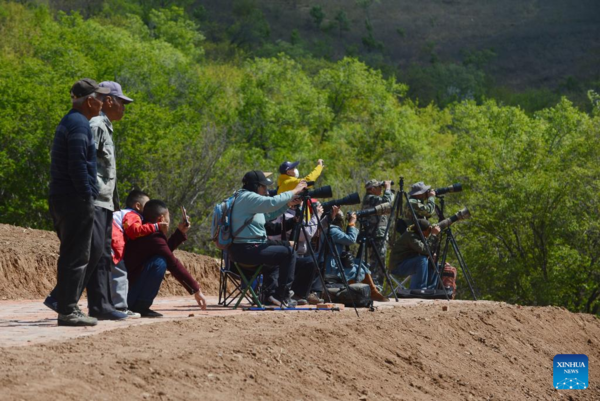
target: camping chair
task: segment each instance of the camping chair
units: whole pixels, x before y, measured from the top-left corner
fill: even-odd
[[[397,294],[399,290],[408,290],[407,284],[410,280],[410,276],[405,277],[403,280],[400,279],[396,276],[390,273],[389,276],[394,286],[394,288],[390,290],[388,294],[386,296],[389,298],[393,297],[395,292]]]
[[[254,266],[248,266],[235,263],[229,256],[227,252],[223,252],[221,260],[220,273],[219,298],[218,304],[224,306],[228,306],[233,302],[237,300],[234,309],[238,307],[242,300],[245,299],[251,304],[255,304],[263,308],[258,295],[261,291],[262,275],[261,277],[262,265],[256,267],[256,269],[249,280],[247,278],[250,272],[250,268],[254,268]]]

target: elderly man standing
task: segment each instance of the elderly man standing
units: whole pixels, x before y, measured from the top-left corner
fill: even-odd
[[[77,305],[84,286],[85,275],[90,259],[92,233],[94,221],[94,198],[98,196],[96,153],[89,120],[99,114],[103,104],[104,96],[111,91],[107,88],[102,88],[93,80],[86,78],[75,83],[71,88],[72,108],[63,118],[56,129],[51,154],[51,172],[49,208],[60,243],[60,248],[57,266],[57,285],[55,289],[56,300],[53,305],[58,314],[58,325],[73,326],[89,326],[97,324],[97,320],[82,313]]]
[[[92,239],[88,266],[80,293],[86,288],[88,297],[88,306],[90,315],[100,320],[120,320],[137,314],[117,311],[112,302],[110,289],[112,261],[111,250],[112,228],[112,215],[114,210],[119,208],[119,203],[116,186],[116,170],[115,151],[112,136],[113,132],[112,121],[121,120],[124,114],[124,106],[134,100],[123,95],[121,87],[118,83],[110,81],[100,83],[99,88],[109,95],[105,98],[100,114],[92,118],[89,122],[96,151],[97,167],[97,194],[94,202]],[[46,306],[53,308],[58,296],[56,287],[45,301]]]
[[[115,149],[113,141],[113,127],[112,122],[121,120],[124,115],[125,105],[134,101],[124,95],[120,84],[112,81],[105,81],[100,83],[100,87],[108,89],[109,93],[105,101],[100,115],[91,119],[90,124],[95,141],[97,157],[97,180],[99,192],[98,196],[94,203],[95,211],[94,231],[92,237],[92,256],[90,262],[90,267],[86,273],[87,283],[88,306],[90,315],[102,320],[120,320],[129,317],[139,317],[139,315],[127,310],[123,312],[116,310],[111,298],[111,271],[113,266],[111,251],[113,211],[119,210],[119,201],[116,184],[116,170]]]

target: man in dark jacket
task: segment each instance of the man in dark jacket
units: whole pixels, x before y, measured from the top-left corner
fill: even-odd
[[[140,313],[142,317],[162,317],[162,315],[150,309],[154,299],[157,295],[166,271],[169,270],[175,279],[193,296],[202,309],[206,311],[206,299],[202,293],[199,285],[181,263],[173,254],[174,250],[187,239],[186,234],[190,227],[188,222],[182,221],[175,232],[167,239],[166,232],[161,231],[127,242],[125,247],[124,260],[127,267],[129,284],[128,303],[130,309],[135,312]],[[160,226],[167,228],[170,221],[170,215],[166,204],[159,200],[149,200],[144,207],[144,222],[149,223],[168,223]]]
[[[78,304],[83,288],[86,271],[90,259],[92,231],[94,220],[94,199],[98,196],[96,154],[94,139],[90,128],[89,119],[99,115],[105,95],[109,93],[109,89],[100,87],[94,80],[86,78],[75,83],[71,89],[72,108],[59,124],[55,133],[51,154],[51,172],[49,208],[60,243],[60,247],[57,271],[56,299],[46,300],[45,304],[58,312],[58,325],[77,326],[97,325],[97,319],[89,317],[79,310]]]
[[[427,247],[421,238],[416,225],[411,225],[401,236],[397,238],[391,252],[390,265],[393,274],[401,276],[411,276],[410,289],[422,289],[435,288],[437,284],[437,278],[429,272]],[[421,229],[422,233],[429,243],[433,243],[435,235],[439,234],[440,230],[438,226],[431,226],[427,220],[419,219],[417,223]]]

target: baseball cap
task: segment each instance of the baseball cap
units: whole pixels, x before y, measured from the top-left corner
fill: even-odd
[[[105,94],[105,95],[110,93],[110,88],[101,88],[96,81],[89,78],[85,78],[76,82],[72,87],[70,91],[71,95],[75,98],[79,98],[87,96],[93,93]]]
[[[265,175],[262,171],[254,170],[255,171],[250,171],[245,174],[242,181],[243,184],[251,184],[256,183],[262,185],[269,186],[273,184],[273,181],[265,177]]]
[[[297,161],[294,162],[286,161],[279,166],[279,171],[281,174],[285,174],[288,170],[296,168],[299,164],[301,162]]]
[[[102,88],[107,88],[111,91],[108,93],[112,96],[115,96],[123,100],[125,104],[127,104],[133,102],[133,99],[127,97],[123,94],[121,85],[119,83],[112,81],[104,81],[98,85]]]
[[[368,189],[376,187],[380,187],[384,185],[384,182],[382,181],[374,180],[370,180],[365,183],[365,189]]]

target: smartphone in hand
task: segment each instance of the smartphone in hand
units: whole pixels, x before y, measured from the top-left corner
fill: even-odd
[[[181,205],[182,218],[182,222],[184,222],[186,227],[188,227],[190,226],[190,222],[186,212],[186,209],[182,206]]]

